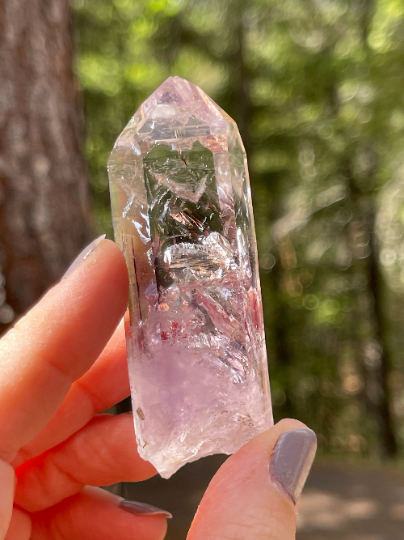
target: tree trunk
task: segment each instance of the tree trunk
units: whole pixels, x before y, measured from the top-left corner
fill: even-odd
[[[358,311],[358,320],[365,318],[369,322],[372,335],[362,341],[360,360],[365,383],[365,390],[363,396],[367,411],[378,429],[380,453],[381,457],[393,458],[397,457],[398,449],[397,438],[394,423],[391,412],[391,394],[388,383],[388,379],[392,368],[382,299],[383,289],[382,277],[379,269],[378,256],[378,247],[375,241],[375,228],[376,214],[374,197],[369,201],[365,210],[360,202],[363,195],[356,186],[351,164],[347,161],[342,169],[348,183],[350,203],[354,221],[359,225],[363,234],[369,241],[369,253],[358,255],[357,251],[361,246],[364,240],[355,241],[353,234],[351,240],[351,246],[355,260],[353,271],[366,276],[366,291],[357,291],[358,301],[362,293],[366,302],[366,313],[363,309]],[[377,172],[369,172],[369,178]],[[356,333],[356,325],[353,325],[353,332]]]
[[[10,323],[14,314],[22,314],[63,272],[69,263],[92,236],[89,207],[88,175],[81,151],[82,135],[82,113],[73,68],[74,51],[69,0],[0,0],[0,270],[5,280],[6,302],[0,308],[0,324]]]
[[[383,312],[383,279],[379,268],[378,255],[379,251],[375,241],[375,215],[374,211],[370,213],[369,220],[371,225],[370,236],[370,244],[371,248],[368,260],[369,285],[373,307],[373,326],[376,339],[380,345],[380,350],[375,362],[367,362],[367,367],[373,371],[373,377],[377,381],[379,390],[376,394],[374,401],[377,409],[377,416],[379,429],[382,445],[382,451],[383,457],[396,458],[398,453],[398,446],[395,428],[390,408],[390,405],[392,401],[390,388],[388,382],[389,376],[392,370],[392,361],[390,355],[389,346],[387,337],[385,316]]]

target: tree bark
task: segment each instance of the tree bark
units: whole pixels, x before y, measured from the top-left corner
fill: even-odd
[[[92,236],[89,205],[88,174],[81,151],[82,135],[82,118],[81,105],[73,70],[74,50],[70,10],[68,0],[0,0],[0,270],[5,279],[6,301],[16,315],[26,310],[63,272],[69,263]],[[11,322],[11,310],[4,303],[0,308],[0,325]]]
[[[366,408],[370,416],[374,421],[378,430],[379,438],[380,457],[396,458],[398,453],[398,446],[396,432],[391,410],[391,394],[388,382],[389,375],[392,370],[392,366],[386,329],[385,316],[383,309],[383,284],[378,261],[378,247],[376,243],[375,227],[376,215],[374,196],[369,202],[366,209],[361,208],[360,200],[363,195],[356,185],[351,165],[348,160],[342,167],[343,174],[346,178],[349,191],[350,204],[354,220],[361,226],[365,238],[369,239],[369,253],[360,257],[355,254],[358,248],[355,244],[355,240],[351,239],[351,246],[355,260],[353,271],[365,274],[367,286],[363,292],[368,306],[365,313],[358,311],[358,321],[365,317],[369,321],[372,335],[370,340],[362,340],[362,346],[360,352],[360,360],[365,383],[365,390],[363,396]],[[369,171],[369,179],[376,174],[376,170]],[[362,294],[357,290],[357,299]],[[356,333],[355,324],[352,331]]]
[[[387,336],[385,316],[383,312],[383,279],[380,271],[378,258],[379,250],[376,244],[375,225],[375,214],[374,211],[370,213],[369,220],[371,224],[370,239],[370,244],[371,248],[368,260],[369,284],[373,306],[373,325],[375,336],[381,348],[377,362],[369,367],[373,369],[373,376],[377,380],[379,391],[376,395],[375,404],[377,411],[377,416],[382,445],[382,449],[383,457],[396,458],[398,453],[398,446],[396,432],[390,406],[392,401],[391,392],[388,381],[390,373],[392,372],[392,363]]]

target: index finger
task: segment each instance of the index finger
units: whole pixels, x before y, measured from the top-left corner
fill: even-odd
[[[118,247],[112,241],[102,240],[91,252],[77,269],[48,292],[38,304],[8,332],[0,342],[0,458],[10,462],[18,450],[36,435],[51,418],[66,395],[73,381],[87,371],[104,348],[123,315],[127,306],[128,284],[126,265]]]

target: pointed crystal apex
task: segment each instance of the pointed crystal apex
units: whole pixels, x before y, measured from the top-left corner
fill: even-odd
[[[129,315],[126,327],[128,357],[135,425],[140,456],[153,463],[162,476],[168,477],[185,463],[213,453],[232,453],[253,437],[271,426],[272,419],[254,226],[246,157],[237,127],[233,120],[198,87],[180,77],[170,77],[143,103],[117,140],[108,163],[115,238],[123,250],[129,271],[130,287]]]
[[[143,104],[145,111],[150,112],[158,105],[170,105],[174,107],[179,107],[188,105],[194,99],[195,91],[197,87],[188,81],[179,77],[175,76],[167,79],[159,86]]]
[[[152,133],[151,137],[154,141],[169,138],[179,138],[184,132],[189,137],[191,126],[198,126],[200,134],[208,134],[212,135],[225,134],[229,123],[235,125],[234,121],[211,99],[198,87],[185,79],[175,76],[164,81],[139,108],[128,126],[134,127],[135,131],[143,134]]]
[[[172,107],[168,114],[172,113],[172,111],[187,110],[193,113],[204,110],[206,115],[210,116],[210,121],[220,118],[232,122],[232,119],[208,96],[196,85],[178,76],[174,76],[165,80],[142,105],[146,114],[151,114],[155,117],[159,116],[160,110],[164,112],[164,107]]]

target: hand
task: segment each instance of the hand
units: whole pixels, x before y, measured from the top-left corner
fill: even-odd
[[[114,243],[105,240],[94,242],[85,258],[3,337],[0,346],[0,540],[163,540],[166,530],[166,512],[146,505],[132,505],[96,486],[148,478],[157,471],[137,455],[131,415],[116,416],[99,413],[129,395],[123,327],[119,323],[127,306],[128,284],[126,267],[120,251]],[[292,540],[295,533],[295,503],[308,472],[315,450],[315,435],[296,420],[286,420],[253,440],[225,462],[209,486],[189,534],[189,540],[242,539]]]

